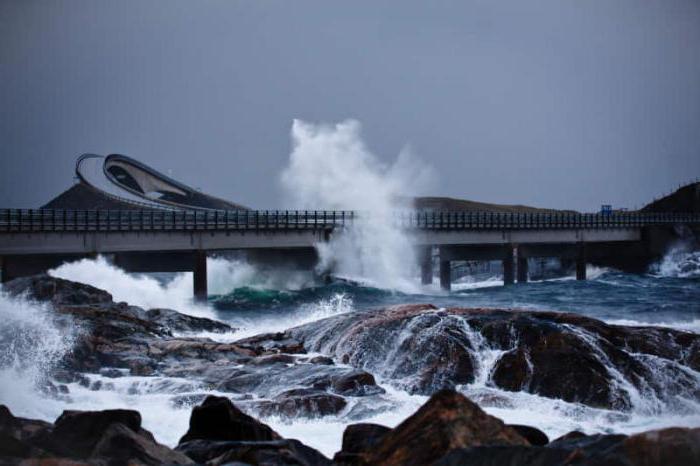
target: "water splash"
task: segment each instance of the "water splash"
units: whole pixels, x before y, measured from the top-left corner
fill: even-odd
[[[402,152],[393,164],[385,165],[367,149],[361,138],[360,123],[351,119],[334,125],[316,125],[295,120],[291,129],[293,148],[288,166],[282,174],[281,181],[295,207],[361,211],[353,226],[336,235],[329,242],[317,245],[321,261],[320,267],[341,276],[379,287],[407,291],[417,291],[415,276],[416,260],[409,236],[392,221],[392,215],[401,205],[400,199],[408,194],[415,194],[431,177],[431,170],[416,160],[406,151]]]
[[[3,323],[0,327],[0,404],[9,405],[19,414],[43,417],[44,410],[49,408],[43,396],[50,393],[49,374],[59,363],[65,354],[71,350],[78,329],[73,325],[71,319],[66,316],[56,317],[47,305],[35,303],[21,298],[10,297],[0,290],[0,319]]]
[[[650,269],[651,273],[659,277],[690,278],[700,278],[700,251],[693,251],[683,244],[670,250],[659,262],[652,265]]]

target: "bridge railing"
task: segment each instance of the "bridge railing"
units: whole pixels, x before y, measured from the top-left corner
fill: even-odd
[[[366,212],[309,210],[277,211],[175,211],[153,210],[58,210],[36,209],[0,209],[0,232],[139,231],[230,230],[267,230],[302,229],[325,230],[346,227],[358,222],[375,222],[386,221],[400,228],[419,230],[558,229],[602,229],[684,224],[700,224],[700,213],[645,213],[631,212],[607,214],[586,214],[562,212],[550,213],[459,212],[437,211],[396,211],[384,219]]]

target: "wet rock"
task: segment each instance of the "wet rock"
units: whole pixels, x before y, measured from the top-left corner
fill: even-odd
[[[114,424],[119,424],[132,431],[137,432],[141,429],[141,416],[137,411],[127,410],[105,410],[92,412],[72,411],[64,411],[55,422],[49,444],[52,450],[61,452],[68,456],[83,458],[88,457],[108,427]]]
[[[500,446],[463,448],[451,451],[442,458],[433,464],[437,466],[518,466],[522,465],[533,466],[556,466],[570,464],[576,464],[578,466],[592,466],[596,463],[579,462],[576,456],[572,457],[572,452],[568,450],[551,448],[515,446],[508,447]],[[572,463],[571,460],[577,460]]]
[[[272,400],[260,402],[257,406],[261,414],[265,416],[276,415],[294,418],[295,417],[307,417],[312,418],[335,414],[343,410],[347,404],[344,398],[340,396],[331,394],[320,390],[307,388],[289,390],[282,393],[277,396]]]
[[[119,369],[111,368],[103,368],[98,372],[103,376],[109,378],[118,378],[123,376],[124,374]]]
[[[361,454],[366,453],[380,441],[384,435],[392,430],[388,427],[376,424],[366,423],[360,423],[347,426],[343,434],[342,445],[341,450],[334,457],[334,462],[344,464],[354,464],[363,462]]]
[[[194,408],[191,415],[189,428],[186,434],[180,439],[180,444],[193,440],[222,440],[245,441],[262,441],[277,440],[282,438],[266,424],[260,422],[241,411],[227,398],[212,396],[208,396],[201,405]]]
[[[395,428],[383,436],[370,452],[360,455],[367,464],[383,464],[424,465],[433,463],[452,450],[460,448],[487,445],[516,445],[529,446],[528,442],[513,429],[505,425],[502,421],[485,413],[475,404],[462,395],[452,390],[444,390],[435,394],[415,413]]]
[[[24,295],[31,299],[39,301],[49,301],[54,304],[71,305],[104,304],[112,303],[112,295],[106,291],[87,285],[49,276],[47,273],[33,276],[17,278],[8,282],[3,285],[3,289],[10,294],[15,296]]]
[[[334,362],[332,358],[324,356],[316,356],[310,359],[309,358],[309,363],[313,364],[328,365],[334,365]]]
[[[630,436],[623,441],[615,450],[615,454],[627,460],[630,464],[656,466],[700,464],[700,428],[691,429],[683,428],[668,428],[662,430],[650,431]]]
[[[251,360],[248,364],[257,365],[286,364],[294,364],[296,360],[296,357],[286,354],[273,354],[275,355],[270,355],[258,357]]]
[[[194,463],[186,455],[168,448],[155,442],[151,434],[143,430],[135,431],[122,424],[111,424],[103,433],[91,452],[91,457],[102,458],[108,458],[110,464],[138,464],[151,465],[174,464],[190,464]]]
[[[354,370],[347,373],[337,375],[331,378],[331,388],[336,393],[347,396],[360,396],[373,395],[386,392],[385,390],[378,386],[373,375],[363,370]]]
[[[534,427],[523,425],[511,424],[507,426],[513,429],[530,443],[530,445],[537,446],[543,446],[549,443],[549,438],[545,433],[538,429]]]
[[[141,464],[148,465],[171,464],[192,464],[191,460],[184,455],[157,443],[151,433],[141,428],[141,418],[138,412],[126,410],[110,410],[94,412],[65,411],[56,421],[54,425],[45,422],[16,418],[3,405],[0,409],[0,463],[5,464],[34,464],[33,461],[39,464]]]
[[[157,308],[148,310],[145,315],[146,319],[156,323],[167,329],[171,332],[202,332],[206,331],[210,332],[219,333],[230,332],[234,330],[227,324],[210,319],[182,314],[174,310],[168,309]]]
[[[297,354],[303,354],[307,352],[301,341],[291,337],[285,332],[262,334],[236,341],[243,347],[248,348],[258,354],[274,354],[278,353]]]
[[[244,441],[219,441],[197,440],[189,441],[181,444],[177,447],[177,451],[184,453],[196,462],[214,466],[225,464],[230,465],[244,464],[257,465],[284,465],[319,466],[330,465],[331,461],[320,453],[296,440],[288,439],[254,442]]]
[[[474,382],[477,376],[503,390],[522,391],[608,409],[625,410],[630,408],[635,390],[645,397],[673,402],[679,397],[694,402],[700,401],[700,388],[689,369],[696,371],[700,363],[700,335],[665,328],[616,326],[575,314],[495,309],[471,309],[455,308],[440,310],[430,305],[400,305],[372,311],[339,315],[290,329],[283,338],[303,342],[309,351],[320,352],[389,380],[397,387],[413,393],[430,394],[441,388]],[[484,359],[493,361],[492,366],[480,367]],[[490,360],[494,352],[501,352],[500,356]]]

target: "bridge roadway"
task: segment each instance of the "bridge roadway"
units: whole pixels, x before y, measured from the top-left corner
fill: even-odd
[[[567,213],[432,212],[418,211],[401,211],[383,219],[352,211],[142,211],[0,209],[0,253],[3,281],[46,270],[67,260],[100,254],[114,255],[116,262],[133,271],[194,271],[195,296],[206,296],[206,253],[215,251],[248,250],[263,261],[273,258],[311,264],[315,245],[324,242],[361,222],[386,221],[410,235],[419,252],[423,283],[432,281],[432,251],[437,247],[439,255],[441,286],[450,288],[450,260],[503,260],[505,283],[514,282],[516,266],[519,281],[527,281],[527,257],[557,256],[577,262],[577,278],[585,278],[585,263],[588,252],[608,246],[606,254],[615,254],[621,244],[641,246],[648,232],[680,225],[700,225],[700,214],[640,213],[589,214]]]

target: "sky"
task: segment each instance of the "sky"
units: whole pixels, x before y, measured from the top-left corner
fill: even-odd
[[[384,1],[88,0],[0,0],[0,207],[38,207],[72,184],[75,159],[84,152],[127,154],[203,191],[257,208],[274,208],[287,203],[279,178],[291,155],[290,133],[294,119],[331,124],[350,119],[360,121],[367,148],[388,165],[406,149],[433,168],[436,177],[429,191],[410,193],[591,211],[603,204],[633,208],[700,176],[700,0],[536,0]]]

